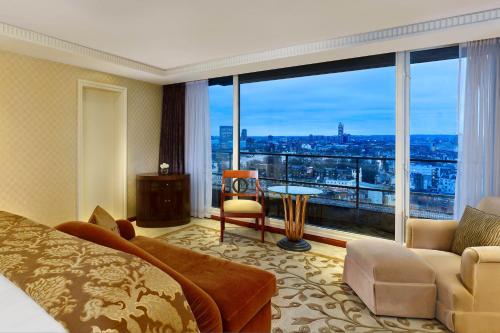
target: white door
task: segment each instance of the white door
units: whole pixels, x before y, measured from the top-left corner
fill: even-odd
[[[126,218],[126,112],[124,92],[113,89],[108,89],[92,84],[83,84],[79,90],[80,97],[79,132],[79,189],[78,220],[87,221],[95,207],[99,205],[116,218]]]

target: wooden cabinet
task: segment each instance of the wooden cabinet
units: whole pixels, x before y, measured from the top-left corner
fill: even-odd
[[[137,185],[136,207],[137,213],[137,225],[141,227],[163,227],[174,226],[184,224],[190,222],[190,180],[189,175],[174,174],[170,175],[160,175],[156,173],[150,173],[146,174],[139,174],[136,179]]]

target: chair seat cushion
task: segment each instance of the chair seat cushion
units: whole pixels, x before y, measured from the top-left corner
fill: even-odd
[[[135,244],[151,254],[193,282],[210,295],[218,306],[222,316],[223,328],[224,332],[238,332],[259,313],[261,309],[269,303],[276,290],[276,278],[272,273],[246,265],[241,264],[203,254],[190,250],[175,246],[159,240],[138,236],[131,240]]]
[[[238,200],[228,200],[224,202],[224,211],[227,213],[260,213],[262,212],[262,208],[261,204],[256,201],[252,200],[245,200],[242,199]]]

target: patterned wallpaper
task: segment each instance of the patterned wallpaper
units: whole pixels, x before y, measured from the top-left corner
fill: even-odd
[[[6,52],[0,51],[0,209],[28,217],[36,221],[51,225],[75,219],[76,214],[77,120],[77,79],[83,79],[128,87],[128,216],[135,216],[135,177],[136,173],[156,171],[157,166],[161,116],[162,90],[161,86],[76,67]]]

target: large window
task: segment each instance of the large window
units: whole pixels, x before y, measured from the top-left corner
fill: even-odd
[[[214,207],[219,207],[221,179],[223,170],[228,170],[232,168],[233,140],[233,92],[232,77],[226,77],[224,78],[210,80],[209,93],[211,132],[212,166],[212,177],[213,188],[212,203]]]
[[[458,70],[459,70],[458,47],[449,47],[440,49],[411,52],[410,138],[410,216],[414,217],[444,219],[452,217],[455,190],[457,150]]]
[[[240,95],[240,168],[245,169],[257,169],[264,185],[287,184],[320,187],[324,194],[311,199],[308,209],[307,223],[394,239],[394,216],[395,98],[395,71],[393,55],[378,58],[364,58],[347,65],[341,62],[322,73],[315,69],[310,76],[307,68],[293,72],[271,72],[260,77],[241,76]],[[281,201],[270,198],[268,216],[282,217]]]
[[[233,156],[238,161],[240,169],[257,169],[263,187],[286,184],[310,186],[322,189],[322,194],[309,200],[306,223],[329,228],[391,239],[395,239],[395,224],[404,222],[395,216],[396,186],[396,167],[395,144],[409,139],[410,171],[408,178],[410,216],[425,218],[450,218],[453,213],[456,173],[457,149],[458,47],[447,47],[438,49],[410,52],[410,94],[409,99],[410,129],[396,127],[396,111],[403,116],[408,110],[396,110],[396,105],[405,105],[404,96],[396,104],[396,69],[394,53],[239,75],[239,102],[239,118],[233,119],[233,94],[232,77],[210,80],[210,95],[214,188],[213,205],[219,207],[220,176],[223,170],[232,168]],[[266,205],[268,217],[283,219],[282,201],[276,195],[268,194]],[[239,142],[233,142],[234,127],[239,129]],[[397,83],[403,88],[407,81],[402,80]],[[398,192],[399,198],[408,198]]]

